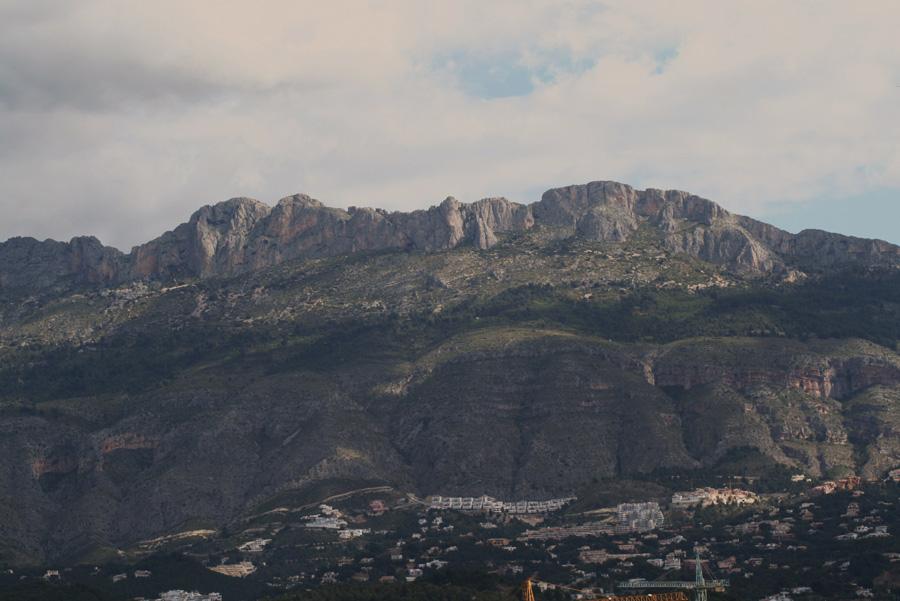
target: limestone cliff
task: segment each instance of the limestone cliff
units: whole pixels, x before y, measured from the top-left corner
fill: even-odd
[[[103,286],[118,281],[127,264],[127,257],[115,249],[103,246],[95,237],[76,237],[67,243],[48,240],[42,242],[31,238],[13,238],[0,244],[0,291],[64,289],[74,286],[89,285]]]
[[[407,213],[352,207],[347,210],[330,208],[304,194],[285,197],[273,208],[252,199],[237,198],[199,209],[187,222],[126,254],[101,245],[95,238],[76,238],[67,243],[19,238],[0,243],[0,291],[37,291],[83,285],[100,286],[138,280],[171,280],[233,275],[272,266],[291,259],[337,256],[356,252],[395,249],[428,252],[446,251],[466,244],[482,250],[496,245],[504,235],[536,229],[598,241],[625,242],[641,227],[656,233],[670,252],[686,254],[746,274],[786,274],[795,270],[814,271],[838,267],[900,265],[900,247],[878,240],[868,240],[809,230],[795,235],[747,217],[732,214],[713,202],[682,191],[640,190],[615,182],[602,181],[549,190],[533,205],[522,205],[503,198],[487,198],[468,205],[449,197],[438,206]]]

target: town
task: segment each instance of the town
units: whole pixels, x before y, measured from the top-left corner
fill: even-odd
[[[500,586],[514,587],[528,578],[539,596],[552,593],[573,599],[602,598],[645,586],[651,591],[690,582],[698,568],[709,582],[729,584],[709,598],[779,601],[827,599],[889,599],[900,578],[900,548],[895,538],[900,522],[900,472],[895,470],[886,481],[863,481],[856,477],[816,482],[793,478],[790,491],[767,492],[729,485],[674,490],[664,498],[626,501],[602,506],[575,497],[507,502],[487,497],[417,497],[394,490],[360,494],[294,511],[287,507],[252,519],[226,537],[194,534],[198,539],[180,538],[167,552],[179,552],[197,571],[196,582],[209,577],[209,585],[199,590],[162,590],[149,594],[128,594],[148,590],[161,566],[144,567],[139,559],[133,568],[104,575],[98,566],[88,578],[75,568],[51,569],[39,575],[7,571],[3,578],[36,578],[55,583],[105,579],[107,589],[124,593],[119,598],[170,601],[229,601],[365,583],[387,586],[414,585],[473,571],[487,573]]]

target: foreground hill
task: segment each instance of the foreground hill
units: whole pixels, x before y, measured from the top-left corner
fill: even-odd
[[[93,557],[166,533],[201,527],[217,529],[281,496],[326,482],[385,483],[420,494],[484,493],[506,498],[571,495],[599,480],[684,470],[732,472],[787,470],[821,478],[853,472],[876,478],[900,463],[900,248],[884,243],[812,231],[792,235],[682,192],[636,191],[619,183],[601,182],[549,191],[533,206],[490,198],[468,205],[449,199],[438,207],[409,214],[330,209],[306,197],[289,197],[273,208],[242,198],[202,209],[183,225],[126,255],[86,238],[64,243],[14,239],[0,245],[0,531],[3,558],[16,562]]]

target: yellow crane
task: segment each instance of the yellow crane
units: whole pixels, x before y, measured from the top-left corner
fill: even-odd
[[[529,578],[524,581],[522,585],[522,601],[535,601],[535,599],[532,584],[532,579]]]

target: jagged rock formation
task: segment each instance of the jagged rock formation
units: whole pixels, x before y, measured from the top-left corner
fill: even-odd
[[[32,238],[13,238],[0,244],[0,291],[13,290],[39,290],[55,287],[63,288],[87,284],[104,285],[118,281],[127,262],[125,255],[115,249],[103,246],[95,237],[77,237],[66,243],[49,240],[40,242]]]
[[[791,269],[818,270],[851,265],[867,266],[900,264],[900,247],[878,240],[868,240],[809,230],[795,235],[747,217],[733,215],[713,202],[682,191],[638,190],[617,182],[600,182],[548,190],[536,204],[522,205],[503,198],[487,198],[468,205],[449,197],[437,207],[405,213],[353,207],[346,211],[328,207],[304,194],[285,197],[273,208],[250,198],[236,198],[197,210],[187,222],[125,255],[90,238],[76,238],[67,243],[19,238],[0,244],[0,290],[37,290],[87,284],[102,285],[142,279],[165,280],[231,275],[272,266],[291,259],[336,256],[363,251],[394,249],[436,252],[468,245],[481,249],[493,247],[504,234],[525,232],[535,227],[592,240],[623,242],[644,225],[656,232],[670,251],[685,254],[741,272],[758,274],[785,273]]]
[[[162,279],[193,277],[204,277],[238,270],[243,266],[242,261],[244,248],[250,243],[250,233],[257,224],[271,212],[267,205],[248,198],[235,198],[212,206],[205,206],[193,214],[188,222],[150,242],[135,248],[130,255],[127,266],[119,276],[120,281],[145,278]]]

